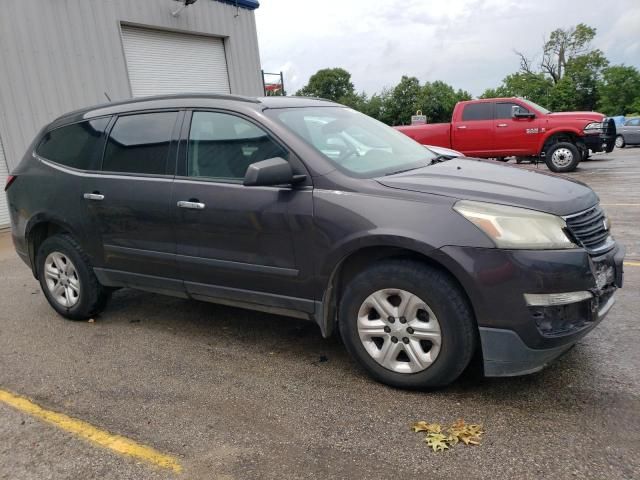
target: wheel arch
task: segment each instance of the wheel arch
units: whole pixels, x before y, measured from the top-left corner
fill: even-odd
[[[373,262],[392,259],[409,259],[437,269],[447,275],[457,286],[470,307],[477,326],[476,312],[472,301],[462,281],[434,255],[429,254],[429,251],[424,251],[404,245],[379,244],[366,246],[353,250],[346,255],[333,267],[324,290],[321,313],[316,320],[319,324],[324,337],[329,337],[335,329],[338,321],[338,306],[345,287],[352,278]],[[434,248],[431,252],[438,252]]]
[[[563,129],[561,130],[549,131],[542,140],[539,145],[539,152],[542,157],[548,148],[555,143],[566,141],[575,144],[577,147],[581,140],[582,135],[578,130],[570,129]]]
[[[56,234],[65,233],[77,238],[77,232],[69,225],[63,219],[43,214],[39,214],[32,217],[25,230],[25,237],[27,245],[29,258],[34,277],[38,279],[37,268],[37,253],[40,246],[46,239]]]

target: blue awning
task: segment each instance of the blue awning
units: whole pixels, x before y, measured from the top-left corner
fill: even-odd
[[[219,1],[230,4],[235,5],[239,7],[246,8],[252,10],[257,9],[259,6],[259,1],[257,0],[217,0]]]

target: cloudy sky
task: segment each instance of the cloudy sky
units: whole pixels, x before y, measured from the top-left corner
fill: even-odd
[[[546,35],[556,28],[570,26],[582,22],[598,28],[594,46],[603,50],[612,63],[623,63],[640,68],[640,0],[348,0],[261,0],[261,6],[256,12],[262,64],[265,71],[284,72],[286,89],[292,93],[305,84],[311,74],[321,68],[341,67],[351,72],[356,89],[370,94],[387,86],[395,85],[403,74],[416,76],[422,81],[442,80],[479,96],[486,88],[497,86],[506,75],[518,69],[518,60],[512,51],[516,49],[532,55],[538,53]]]

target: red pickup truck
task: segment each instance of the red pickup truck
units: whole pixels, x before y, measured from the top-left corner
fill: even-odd
[[[395,127],[400,131],[422,144],[440,146],[460,151],[466,155],[480,158],[531,157],[535,160],[544,159],[549,169],[555,172],[573,171],[579,162],[589,157],[589,150],[596,152],[605,150],[609,152],[614,148],[616,133],[614,120],[606,120],[604,115],[594,112],[569,112],[553,113],[534,103],[522,98],[493,98],[458,102],[454,108],[452,123],[425,124]]]

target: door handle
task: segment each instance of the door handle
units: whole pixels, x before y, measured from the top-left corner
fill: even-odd
[[[104,195],[97,193],[84,193],[83,198],[89,200],[100,201],[104,199]]]
[[[178,201],[177,204],[178,207],[183,208],[201,210],[205,208],[205,204],[197,201]]]
[[[509,126],[505,123],[500,123],[502,124],[497,124],[497,127],[505,127]]]
[[[465,125],[460,125],[462,126],[457,126],[457,129],[465,129],[468,127]]]

